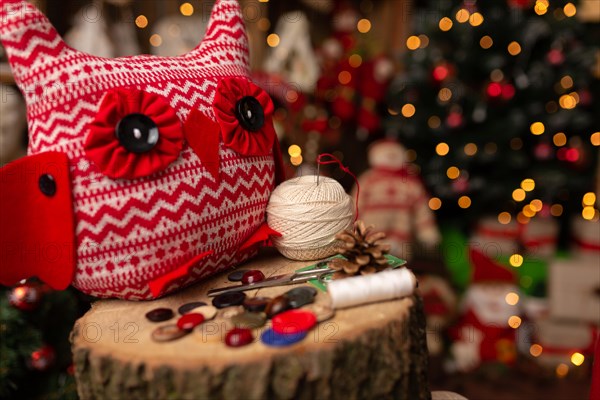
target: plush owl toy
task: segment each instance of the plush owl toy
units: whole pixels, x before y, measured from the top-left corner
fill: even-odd
[[[203,41],[189,53],[178,57],[137,56],[112,59],[91,56],[68,47],[42,13],[24,0],[0,0],[0,39],[7,52],[15,80],[26,99],[30,140],[27,157],[0,169],[0,284],[9,285],[35,275],[57,290],[71,285],[93,296],[132,299],[153,299],[241,262],[256,254],[258,244],[276,233],[265,226],[265,209],[272,190],[281,176],[281,157],[272,122],[273,105],[267,93],[249,80],[248,42],[238,2],[221,0],[215,3]]]

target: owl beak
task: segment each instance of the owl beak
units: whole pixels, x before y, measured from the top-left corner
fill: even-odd
[[[207,117],[198,110],[193,108],[184,125],[184,134],[188,143],[199,158],[204,166],[215,180],[218,180],[220,163],[219,150],[219,140],[220,128],[219,124]]]

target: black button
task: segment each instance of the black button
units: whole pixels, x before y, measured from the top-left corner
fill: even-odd
[[[246,96],[239,100],[236,105],[236,116],[242,127],[248,131],[255,132],[259,130],[263,127],[265,118],[264,115],[264,111],[261,105],[257,99],[251,96]]]
[[[241,281],[243,276],[249,270],[244,269],[240,269],[233,272],[231,272],[228,276],[228,280],[233,282],[240,281]]]
[[[285,293],[284,296],[288,299],[290,308],[296,309],[306,305],[314,302],[314,298],[316,294],[316,289],[309,287],[297,287]]]
[[[147,319],[153,322],[160,322],[165,321],[171,319],[174,315],[173,311],[171,309],[167,308],[156,308],[146,313],[146,315],[145,315]]]
[[[208,305],[207,304],[207,303],[200,301],[196,302],[193,302],[187,303],[179,307],[178,310],[179,314],[183,315],[186,314],[192,310],[199,307]]]
[[[43,174],[45,175],[40,176],[38,183],[40,191],[45,195],[49,197],[53,197],[55,195],[56,191],[56,183],[54,179],[51,175],[47,174]]]
[[[245,293],[241,292],[227,292],[229,293],[224,293],[213,298],[212,302],[213,306],[219,309],[232,306],[241,305],[246,297]]]
[[[116,136],[123,147],[133,153],[144,153],[150,151],[157,143],[159,139],[159,132],[158,127],[152,119],[142,114],[136,113],[134,114],[129,114],[119,121],[116,128]]]

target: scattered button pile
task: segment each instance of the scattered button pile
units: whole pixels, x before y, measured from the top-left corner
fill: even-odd
[[[230,321],[232,327],[227,333],[224,339],[226,345],[233,348],[242,347],[255,341],[255,330],[265,327],[270,318],[270,326],[260,334],[260,339],[263,344],[276,347],[287,346],[302,341],[316,324],[331,318],[335,312],[326,306],[313,304],[317,293],[315,288],[307,286],[293,288],[282,295],[273,298],[265,297],[248,297],[242,292],[230,292],[214,297],[210,306],[200,300],[181,305],[177,310],[180,316],[176,322],[157,327],[152,333],[152,339],[158,342],[168,342],[184,337],[198,327],[215,318],[220,311],[219,317]],[[228,275],[229,281],[247,284],[257,283],[265,279],[264,273],[257,270],[236,270]],[[157,308],[146,313],[146,318],[153,322],[163,322],[173,319],[175,314],[170,308]],[[304,309],[299,308],[309,306]]]

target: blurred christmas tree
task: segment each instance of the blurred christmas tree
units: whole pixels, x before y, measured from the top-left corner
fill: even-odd
[[[32,281],[10,288],[0,288],[0,398],[57,399],[76,399],[77,395],[72,368],[72,358],[68,337],[76,319],[83,314],[89,303],[73,289],[62,291],[52,291],[46,285]]]
[[[404,62],[404,71],[392,82],[388,95],[389,115],[386,128],[389,135],[397,136],[409,149],[434,197],[430,203],[442,219],[457,218],[464,222],[476,220],[483,214],[496,214],[500,220],[514,216],[523,223],[538,213],[557,216],[582,212],[581,201],[584,193],[593,189],[593,173],[600,143],[599,123],[600,103],[596,97],[600,91],[600,30],[597,24],[582,22],[575,4],[560,1],[532,0],[467,1],[431,0],[414,14],[415,33],[406,40],[408,50]],[[597,211],[583,215],[588,219],[599,218]]]

